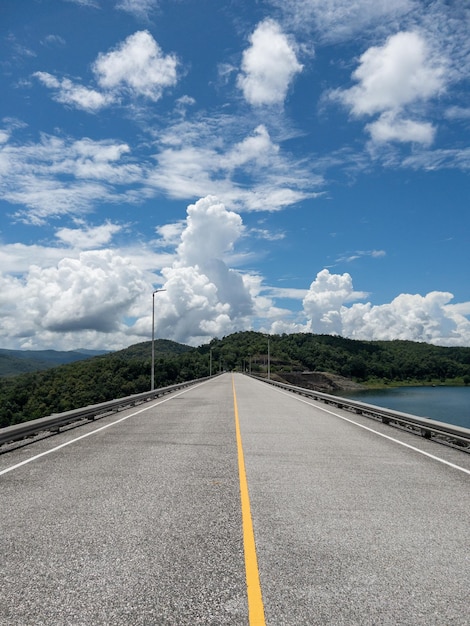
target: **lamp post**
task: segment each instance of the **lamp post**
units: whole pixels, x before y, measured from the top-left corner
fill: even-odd
[[[267,371],[267,377],[269,381],[270,379],[270,337],[269,334],[267,338],[268,340],[268,354]]]
[[[155,333],[155,294],[167,290],[163,289],[157,289],[152,292],[152,350],[151,373],[151,391],[155,390],[154,389],[154,385],[155,381],[154,382],[155,368]]]
[[[213,348],[210,348],[210,377],[212,377],[212,354]]]

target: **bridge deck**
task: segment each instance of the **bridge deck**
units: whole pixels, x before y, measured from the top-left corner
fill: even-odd
[[[469,528],[470,496],[470,456],[364,418],[287,393],[241,375],[226,374],[202,384],[0,456],[1,537],[0,586],[0,625],[5,626],[74,625],[263,625],[462,625],[470,623],[468,584],[470,579]],[[241,511],[239,463],[246,472],[250,510]],[[247,593],[247,578],[251,591],[257,577],[262,597],[255,599]],[[254,533],[254,547],[247,539],[251,522]],[[237,446],[236,425],[242,434]]]

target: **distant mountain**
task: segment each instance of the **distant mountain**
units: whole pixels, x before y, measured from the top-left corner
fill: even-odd
[[[0,349],[0,377],[13,376],[20,374],[44,370],[60,365],[90,358],[95,356],[106,354],[106,351],[97,351],[82,349],[71,351],[39,350],[18,350]]]
[[[113,352],[102,350],[93,350],[82,348],[71,351],[41,350],[18,350],[0,349],[0,377],[7,377],[49,369],[61,365],[105,355],[123,360],[146,359],[151,359],[151,342],[146,341],[129,347],[119,351]],[[179,355],[194,349],[189,346],[169,340],[155,339],[155,353],[161,356]]]

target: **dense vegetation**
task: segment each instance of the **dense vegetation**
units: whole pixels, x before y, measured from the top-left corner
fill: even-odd
[[[270,367],[272,375],[296,371],[322,371],[341,375],[357,381],[378,385],[408,382],[426,383],[451,382],[458,384],[470,384],[470,348],[442,347],[406,341],[358,341],[327,335],[294,334],[269,336]],[[151,356],[151,342],[145,342],[117,352],[64,365],[43,371],[0,379],[0,426],[4,426],[148,390],[150,386]],[[159,387],[202,377],[223,370],[243,370],[261,374],[266,373],[268,360],[268,336],[254,332],[240,332],[197,348],[192,348],[171,341],[159,340],[155,341],[155,386]]]

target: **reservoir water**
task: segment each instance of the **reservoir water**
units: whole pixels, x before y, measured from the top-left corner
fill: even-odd
[[[460,426],[470,429],[470,387],[454,387],[438,386],[434,387],[422,386],[414,387],[400,387],[383,390],[370,390],[351,393],[341,392],[342,396],[375,405]]]

